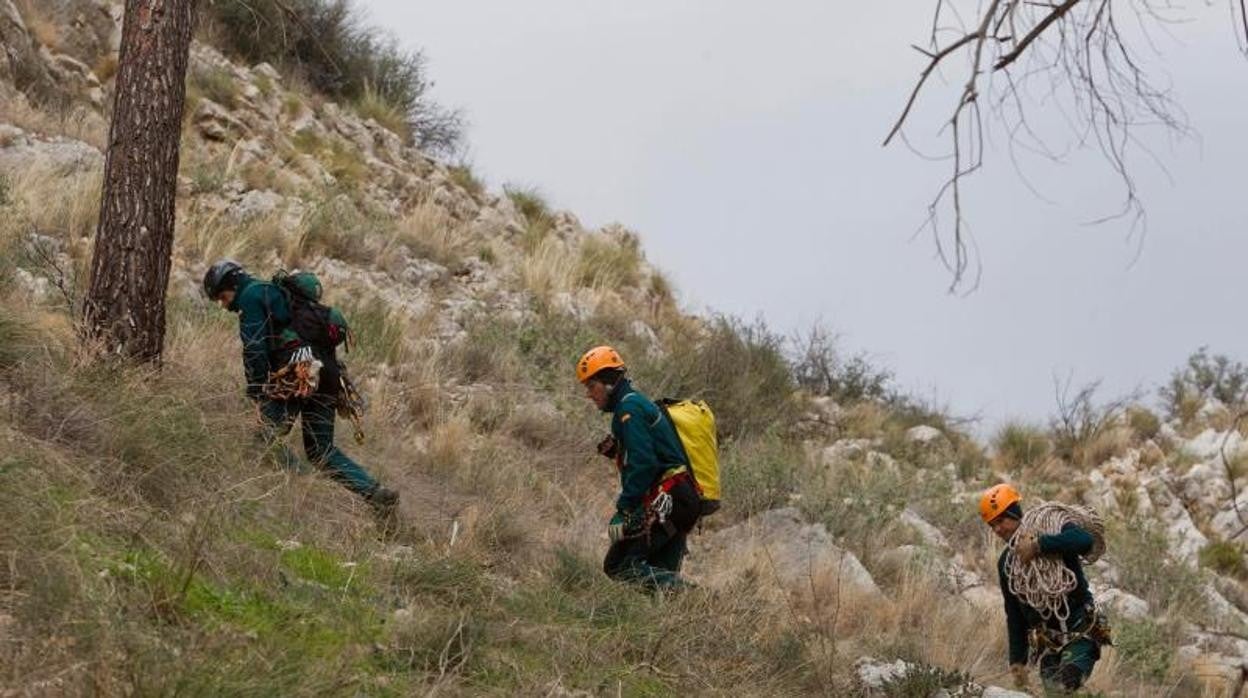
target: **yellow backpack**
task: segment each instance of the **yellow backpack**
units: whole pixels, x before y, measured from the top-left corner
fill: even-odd
[[[662,399],[658,404],[675,428],[702,497],[702,515],[708,515],[720,509],[721,492],[717,434],[714,414],[706,402],[699,400]]]

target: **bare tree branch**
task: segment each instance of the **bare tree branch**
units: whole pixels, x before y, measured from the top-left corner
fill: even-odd
[[[1097,147],[1123,188],[1121,208],[1089,223],[1128,218],[1131,236],[1146,229],[1147,220],[1130,164],[1136,150],[1156,159],[1140,139],[1136,131],[1157,127],[1180,136],[1189,134],[1185,115],[1167,88],[1154,84],[1146,61],[1141,61],[1135,49],[1142,44],[1146,55],[1160,57],[1149,27],[1167,27],[1183,19],[1178,4],[1148,0],[1008,0],[935,0],[928,44],[931,48],[917,48],[927,59],[900,113],[884,140],[884,146],[900,139],[913,149],[905,132],[923,91],[934,89],[931,74],[960,58],[966,61],[966,76],[956,105],[937,131],[951,147],[952,171],[931,201],[923,227],[932,229],[937,256],[952,273],[951,292],[965,286],[974,246],[968,244],[962,180],[982,167],[985,126],[980,106],[981,91],[990,94],[991,119],[1001,122],[1011,143],[1011,160],[1020,169],[1012,147],[1017,139],[1025,139],[1024,148],[1055,162],[1063,158],[1042,142],[1027,120],[1028,104],[1040,103],[1065,117],[1076,145]],[[1236,25],[1243,24],[1242,48],[1248,55],[1248,0],[1230,0]],[[1123,33],[1119,14],[1133,11],[1140,29]],[[959,4],[974,12],[973,29],[962,21]],[[952,210],[952,223],[937,225],[938,213]],[[1048,94],[1032,95],[1031,87],[1040,85]],[[1005,78],[999,82],[983,79],[998,73]]]

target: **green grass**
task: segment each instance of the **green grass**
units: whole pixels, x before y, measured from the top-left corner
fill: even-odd
[[[395,104],[369,85],[366,85],[363,93],[354,103],[355,110],[364,119],[372,119],[385,128],[397,134],[406,142],[412,138],[407,114],[402,107]]]
[[[1052,445],[1046,430],[1038,426],[1015,422],[1002,426],[993,439],[993,445],[999,463],[1004,469],[1013,470],[1038,464],[1052,453]]]

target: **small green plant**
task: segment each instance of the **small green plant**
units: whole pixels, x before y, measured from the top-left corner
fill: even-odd
[[[1114,645],[1123,662],[1133,673],[1142,678],[1157,681],[1165,680],[1173,663],[1174,652],[1169,632],[1165,626],[1151,619],[1144,619],[1137,621],[1125,621],[1118,623],[1114,630]]]
[[[8,206],[11,202],[11,186],[8,179],[5,175],[0,174],[0,207]]]
[[[485,186],[476,176],[469,165],[463,163],[448,167],[449,176],[452,182],[466,191],[475,198],[479,198],[485,191]]]
[[[383,127],[402,137],[405,142],[411,139],[411,135],[407,113],[399,106],[390,101],[370,84],[366,84],[363,93],[354,103],[355,110],[362,118],[367,119],[371,118]]]
[[[1245,561],[1248,551],[1243,545],[1230,541],[1209,542],[1201,551],[1199,557],[1201,565],[1220,573],[1236,577],[1240,579],[1248,579],[1248,565]]]

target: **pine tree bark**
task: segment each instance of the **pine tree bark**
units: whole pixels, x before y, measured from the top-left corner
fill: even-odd
[[[165,298],[170,269],[186,75],[196,0],[126,0],[114,109],[105,166],[100,215],[96,236],[83,327],[89,345],[99,351],[142,361],[160,362],[165,329]]]

